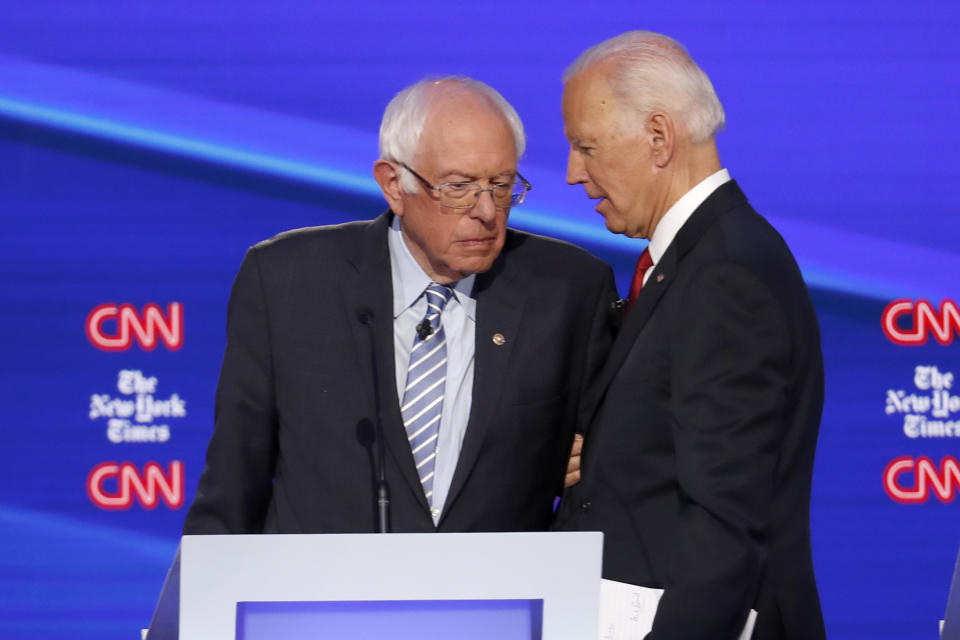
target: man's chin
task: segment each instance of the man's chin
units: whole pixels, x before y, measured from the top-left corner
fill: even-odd
[[[605,216],[605,225],[608,230],[613,233],[618,234],[622,234],[626,235],[626,228],[624,224],[618,219],[612,216]]]
[[[461,278],[476,274],[483,273],[489,270],[495,261],[498,254],[479,257],[474,257],[462,260],[454,266],[455,270],[460,274]]]

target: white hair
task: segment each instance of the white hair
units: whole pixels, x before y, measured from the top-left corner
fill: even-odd
[[[630,31],[600,43],[584,51],[564,72],[562,82],[566,83],[575,75],[596,64],[609,61],[614,65],[610,80],[611,87],[616,95],[640,115],[645,116],[655,111],[665,111],[674,117],[695,143],[710,139],[725,126],[725,118],[723,108],[708,77],[693,60],[682,45],[667,36],[647,31]]]
[[[424,79],[400,91],[386,107],[381,123],[379,137],[380,158],[390,162],[411,164],[416,153],[430,108],[440,89],[450,85],[486,98],[503,115],[512,133],[518,160],[525,150],[525,137],[523,124],[516,110],[494,89],[488,85],[464,76],[447,76],[449,77]],[[417,191],[417,181],[405,170],[401,175],[401,185],[408,194]]]

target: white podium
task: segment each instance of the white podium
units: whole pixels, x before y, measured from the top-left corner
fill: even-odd
[[[594,640],[597,636],[598,597],[601,577],[602,534],[594,532],[542,533],[379,534],[184,536],[179,555],[179,599],[174,566],[164,587],[148,640],[177,638],[174,617],[179,617],[179,640],[298,640],[331,638],[421,640],[497,638],[503,640]]]

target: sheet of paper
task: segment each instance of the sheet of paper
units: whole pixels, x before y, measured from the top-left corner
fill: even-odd
[[[662,589],[649,588],[605,579],[601,581],[599,615],[599,640],[643,640],[644,636],[650,632],[659,601],[663,593]]]
[[[653,622],[663,590],[644,587],[605,579],[601,581],[598,636],[599,640],[642,640],[651,631]],[[749,640],[756,620],[757,611],[751,610],[739,640]]]
[[[758,612],[752,608],[748,613],[748,617],[743,630],[738,640],[750,640],[756,620]]]

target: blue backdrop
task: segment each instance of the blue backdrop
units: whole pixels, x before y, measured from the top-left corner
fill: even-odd
[[[440,3],[259,1],[0,0],[0,332],[2,444],[0,495],[0,638],[132,638],[147,623],[197,481],[212,425],[212,400],[223,344],[228,288],[247,246],[288,228],[373,217],[385,207],[370,173],[381,111],[394,92],[427,74],[461,73],[489,82],[517,107],[527,126],[529,146],[520,168],[535,186],[526,204],[512,212],[512,225],[581,243],[614,265],[622,293],[641,244],[606,232],[581,189],[564,185],[566,149],[559,106],[562,70],[583,48],[630,28],[647,28],[679,38],[712,78],[727,112],[728,129],[718,139],[722,159],[756,206],[785,235],[805,272],[820,316],[827,370],[827,396],[814,479],[812,521],[815,562],[830,638],[935,638],[960,538],[960,396],[952,377],[960,372],[960,316],[951,316],[960,270],[960,166],[954,156],[960,145],[960,5],[950,0],[776,3],[745,0],[730,6],[704,0],[672,2]]]

